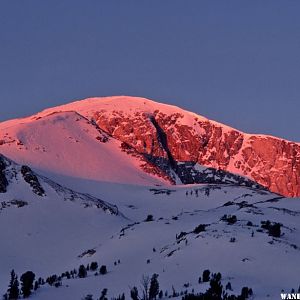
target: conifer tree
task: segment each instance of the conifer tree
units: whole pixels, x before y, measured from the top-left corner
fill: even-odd
[[[28,271],[23,274],[22,275],[20,279],[21,283],[21,288],[23,296],[23,298],[27,298],[31,295],[31,291],[33,288],[33,283],[35,278],[35,274],[31,271]]]
[[[100,273],[101,275],[105,275],[107,272],[107,267],[104,265],[103,264],[100,268]]]
[[[130,297],[131,295],[132,300],[139,300],[138,290],[137,287],[133,287],[130,292]]]
[[[80,265],[78,272],[78,277],[81,278],[85,278],[87,276],[87,272],[85,267],[84,265]]]
[[[149,299],[151,300],[156,299],[157,296],[159,292],[159,285],[158,281],[157,277],[158,279],[158,274],[153,274],[151,278],[149,292]]]
[[[18,278],[14,271],[15,270],[12,270],[10,275],[11,277],[8,290],[7,293],[7,298],[10,300],[14,299],[18,299],[19,297],[19,285]]]
[[[90,270],[92,271],[96,271],[98,267],[98,263],[96,262],[92,262],[90,265]]]

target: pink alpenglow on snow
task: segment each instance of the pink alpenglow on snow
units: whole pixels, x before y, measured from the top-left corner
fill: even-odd
[[[177,107],[159,103],[143,98],[123,96],[114,97],[91,98],[47,109],[30,117],[0,123],[0,152],[19,163],[28,164],[41,171],[62,174],[69,176],[101,181],[147,185],[163,185],[201,183],[203,179],[203,170],[209,168],[226,172],[220,176],[225,179],[227,172],[247,178],[276,193],[290,197],[300,196],[300,144],[270,136],[248,134]]]

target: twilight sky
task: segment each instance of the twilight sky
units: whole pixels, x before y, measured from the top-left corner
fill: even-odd
[[[44,108],[91,96],[128,95],[142,96],[163,102],[177,105],[247,132],[271,134],[300,142],[299,116],[300,110],[300,1],[283,0],[249,1],[217,1],[138,0],[110,1],[54,0],[48,1],[36,0],[20,1],[0,1],[0,121],[31,114]]]

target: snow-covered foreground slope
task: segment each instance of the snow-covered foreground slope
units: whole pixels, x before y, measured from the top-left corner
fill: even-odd
[[[224,286],[230,280],[234,293],[239,294],[242,286],[248,286],[254,289],[254,299],[278,299],[281,289],[288,291],[299,286],[300,239],[299,228],[300,203],[298,199],[287,199],[265,191],[228,185],[203,185],[179,186],[166,188],[100,183],[96,181],[69,178],[56,175],[49,176],[70,188],[79,190],[84,194],[77,194],[43,177],[37,177],[45,193],[44,197],[32,194],[32,188],[21,178],[17,169],[17,176],[8,184],[7,193],[0,193],[0,202],[11,203],[12,198],[28,203],[21,207],[11,204],[0,210],[0,227],[6,229],[0,231],[1,246],[0,251],[1,262],[0,275],[0,290],[4,292],[9,280],[9,272],[13,267],[19,275],[28,270],[35,272],[36,276],[45,278],[53,274],[57,275],[94,261],[107,266],[108,273],[104,275],[94,276],[94,272],[88,272],[88,278],[63,279],[61,287],[57,288],[44,284],[32,295],[32,299],[50,300],[55,299],[81,299],[88,294],[93,294],[96,300],[104,288],[108,288],[108,298],[115,297],[124,292],[129,299],[129,287],[139,286],[142,275],[151,275],[157,272],[161,289],[171,294],[173,285],[177,292],[194,289],[196,292],[208,288],[207,283],[198,284],[198,279],[205,269],[222,273]],[[261,221],[282,222],[281,237],[268,236],[268,230],[261,228]],[[236,215],[237,221],[231,223],[222,217],[226,215]],[[194,231],[199,224],[205,224],[205,231],[201,232]],[[153,221],[145,222],[148,215],[153,215]],[[102,211],[106,205],[114,211]],[[96,207],[98,200],[104,207]],[[74,201],[69,201],[72,192]],[[86,196],[84,192],[88,192],[93,196]],[[89,254],[83,255],[89,249]]]
[[[2,293],[6,284],[7,275],[13,267],[20,272],[27,268],[35,270],[44,276],[48,274],[49,268],[59,272],[62,261],[70,266],[77,263],[76,258],[85,250],[84,245],[94,243],[95,236],[99,235],[103,238],[108,238],[111,230],[117,230],[126,223],[125,219],[115,206],[104,201],[86,194],[75,192],[56,183],[44,177],[38,176],[27,167],[18,165],[0,155],[0,164],[6,166],[0,173],[5,176],[0,179],[1,184],[6,177],[6,188],[0,192],[0,226],[1,230],[0,265],[0,289]]]

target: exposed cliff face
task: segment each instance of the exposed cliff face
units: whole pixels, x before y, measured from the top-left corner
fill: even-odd
[[[251,176],[254,180],[269,188],[272,191],[282,194],[282,195],[295,197],[300,195],[300,148],[299,144],[269,137],[260,137],[252,136],[249,140],[249,145],[242,150],[242,163],[240,168],[247,176]]]
[[[203,172],[198,170],[196,164],[245,176],[272,191],[287,196],[294,197],[300,195],[300,148],[299,144],[268,136],[254,135],[249,135],[194,115],[187,123],[185,113],[180,110],[176,113],[167,113],[156,109],[151,112],[136,111],[131,114],[116,110],[102,110],[97,112],[93,116],[98,126],[114,137],[133,147],[136,151],[147,156],[152,162],[159,158],[163,159],[164,163],[172,168],[183,183],[198,183],[203,181]]]

